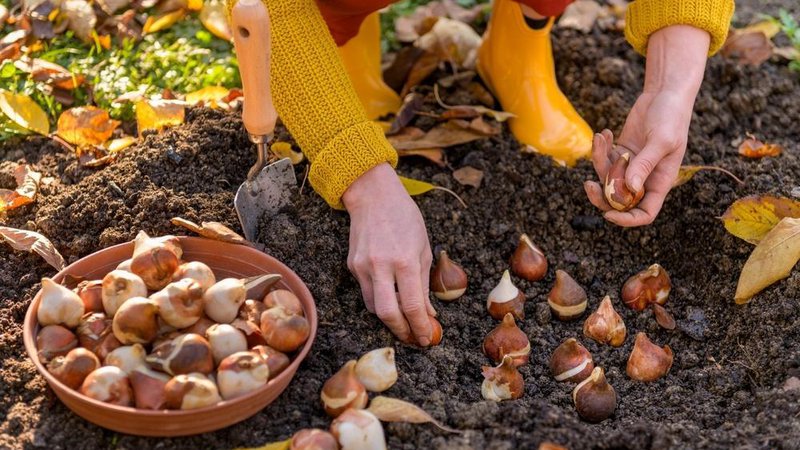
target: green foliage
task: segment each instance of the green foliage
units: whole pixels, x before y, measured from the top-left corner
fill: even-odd
[[[787,11],[782,8],[779,12],[779,17],[775,19],[780,26],[782,31],[789,39],[792,45],[800,55],[800,23]],[[796,60],[791,61],[789,67],[794,70],[800,71],[800,58],[794,59]]]

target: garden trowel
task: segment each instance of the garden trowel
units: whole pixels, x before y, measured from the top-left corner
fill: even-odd
[[[244,94],[243,121],[251,141],[256,145],[257,161],[249,170],[247,178],[237,191],[234,202],[236,211],[246,239],[252,242],[256,237],[258,221],[264,214],[274,214],[290,202],[290,196],[297,182],[290,158],[284,158],[267,165],[269,154],[268,148],[273,136],[277,115],[273,105],[270,84],[270,61],[271,55],[269,15],[265,5],[259,0],[239,0],[232,9],[232,29]]]

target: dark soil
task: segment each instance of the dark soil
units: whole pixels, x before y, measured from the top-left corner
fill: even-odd
[[[306,185],[289,211],[265,221],[258,240],[300,275],[309,286],[317,302],[321,324],[315,346],[287,391],[270,407],[242,423],[214,433],[179,439],[147,439],[106,431],[75,416],[58,401],[29,360],[22,343],[22,319],[41,278],[55,272],[38,257],[0,246],[0,448],[92,449],[97,448],[228,448],[258,445],[287,438],[298,428],[329,426],[317,396],[323,382],[346,361],[381,345],[397,348],[400,381],[386,394],[413,402],[464,434],[446,434],[429,425],[386,424],[390,448],[531,449],[546,439],[573,448],[800,448],[800,390],[783,387],[789,377],[800,377],[800,274],[796,272],[743,307],[732,303],[736,280],[752,246],[726,233],[718,217],[737,198],[758,192],[790,196],[800,176],[800,81],[783,63],[770,62],[759,68],[744,67],[715,56],[710,62],[690,132],[686,164],[713,164],[729,169],[747,182],[743,187],[719,173],[699,173],[691,182],[674,190],[656,222],[647,228],[623,229],[604,222],[585,197],[581,183],[594,175],[586,161],[573,170],[557,167],[547,157],[523,155],[509,133],[447,151],[452,168],[470,165],[485,171],[480,189],[457,185],[449,171],[413,159],[401,163],[400,173],[454,189],[469,205],[467,210],[440,190],[416,198],[428,225],[432,245],[443,245],[471,276],[467,296],[451,304],[436,303],[445,332],[442,345],[425,351],[402,345],[363,306],[358,286],[346,268],[348,216],[328,208]],[[102,248],[131,239],[141,228],[152,234],[182,233],[169,223],[170,217],[220,221],[238,229],[232,199],[253,157],[238,114],[192,109],[186,125],[147,138],[114,164],[101,170],[79,168],[74,156],[42,138],[0,145],[0,187],[11,187],[13,163],[29,163],[55,180],[42,188],[37,202],[9,214],[8,225],[39,231],[49,237],[70,262]],[[556,267],[570,272],[588,291],[592,310],[607,293],[618,303],[620,286],[628,276],[654,262],[664,265],[675,287],[667,307],[679,321],[677,331],[660,330],[649,312],[639,314],[619,306],[631,336],[642,330],[657,343],[671,345],[676,361],[668,377],[646,384],[629,380],[624,369],[634,339],[616,350],[582,338],[581,322],[564,323],[551,319],[545,300]],[[498,280],[521,232],[528,232],[545,251],[552,267],[544,282],[514,281],[527,292],[525,329],[534,347],[530,364],[522,368],[527,390],[520,400],[498,404],[481,400],[481,367],[489,362],[480,350],[483,338],[496,324],[484,311],[485,296]],[[561,85],[593,128],[619,131],[640,87],[644,66],[619,35],[595,31],[587,36],[561,29],[554,34]],[[571,401],[571,385],[554,382],[546,365],[553,349],[568,336],[580,337],[619,394],[615,416],[596,426],[579,421]],[[750,131],[786,147],[781,157],[753,161],[740,158],[732,142]],[[472,100],[454,88],[443,94],[451,105]],[[743,21],[755,14],[745,4],[738,16]],[[301,180],[305,167],[296,168]]]

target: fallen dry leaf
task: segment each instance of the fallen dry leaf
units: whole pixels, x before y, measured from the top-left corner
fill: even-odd
[[[185,102],[174,100],[141,100],[136,102],[135,107],[137,126],[138,131],[140,134],[145,130],[161,130],[166,127],[178,125],[184,123],[185,113]]]
[[[727,209],[721,218],[727,231],[733,235],[753,244],[758,244],[783,218],[800,218],[800,202],[788,198],[769,196],[754,195],[737,200]]]
[[[221,104],[225,103],[224,99],[228,97],[230,93],[229,89],[219,86],[208,86],[187,94],[185,96],[185,101],[190,105],[197,105],[201,103],[205,106],[214,109],[219,108]]]
[[[453,176],[459,183],[463,185],[467,185],[471,186],[475,188],[480,188],[481,183],[483,178],[483,171],[474,168],[470,166],[465,166],[458,169],[453,172]]]
[[[0,24],[5,23],[6,19],[8,18],[9,14],[8,8],[4,5],[0,3]]]
[[[47,114],[29,97],[23,94],[14,93],[0,89],[0,110],[13,122],[24,129],[44,135],[49,134],[49,122]]]
[[[420,195],[435,190],[441,190],[453,196],[461,203],[464,208],[468,208],[466,204],[456,193],[449,189],[426,182],[410,178],[400,176],[398,177],[409,195],[414,196]]]
[[[35,81],[44,82],[61,89],[69,90],[74,89],[79,86],[85,81],[85,76],[78,74],[72,74],[69,70],[58,64],[48,61],[36,58],[25,58],[14,62],[14,66],[18,69],[22,71],[30,74]]]
[[[440,167],[446,167],[446,164],[443,149],[439,148],[433,148],[431,149],[400,150],[398,150],[398,157],[404,157],[417,156],[425,158],[434,163]]]
[[[396,422],[420,424],[421,423],[431,423],[441,430],[453,433],[461,433],[461,431],[454,429],[442,424],[421,408],[411,403],[398,399],[382,396],[377,396],[371,400],[367,409],[380,420],[386,422]]]
[[[436,70],[441,61],[437,55],[429,52],[424,52],[414,63],[409,72],[400,94],[403,98],[409,93],[411,89],[418,85]]]
[[[108,14],[112,14],[121,9],[127,6],[131,3],[131,0],[96,0],[97,4]]]
[[[415,41],[415,46],[435,55],[456,65],[469,69],[474,68],[477,60],[477,53],[482,41],[481,36],[477,34],[473,28],[463,22],[446,18],[440,18],[429,32],[423,35]]]
[[[400,17],[395,20],[395,33],[398,40],[402,42],[412,42],[429,31],[432,24],[435,20],[442,17],[454,19],[466,23],[470,23],[476,20],[486,9],[487,5],[483,4],[479,4],[469,8],[465,8],[460,5],[454,0],[432,1],[425,5],[416,7],[413,13],[409,15]]]
[[[575,29],[587,33],[591,30],[598,18],[605,14],[605,9],[594,0],[576,0],[567,6],[558,22],[559,27]]]
[[[18,165],[14,172],[17,185],[16,190],[0,189],[0,213],[17,208],[24,205],[32,203],[35,199],[42,177],[41,173],[34,171],[27,165]]]
[[[171,218],[171,224],[185,228],[204,237],[214,240],[235,244],[251,246],[250,242],[240,235],[226,226],[218,222],[203,222],[199,225],[191,221],[179,217]]]
[[[292,146],[289,142],[277,141],[272,143],[270,147],[270,151],[279,158],[289,158],[292,164],[296,165],[303,161],[304,157],[304,153],[293,150]]]
[[[729,171],[720,167],[714,166],[688,165],[684,165],[679,168],[679,172],[677,177],[673,184],[673,188],[686,183],[692,179],[697,172],[705,170],[721,172],[728,175],[740,184],[745,183]]]
[[[769,59],[772,54],[774,46],[769,37],[761,30],[749,31],[735,30],[730,31],[727,39],[720,52],[725,57],[736,59],[743,64],[749,64],[757,66]]]
[[[747,138],[742,141],[738,148],[739,155],[749,158],[758,158],[779,156],[783,150],[782,146],[777,144],[765,143],[757,139],[753,135],[748,133]]]
[[[232,41],[232,34],[227,18],[226,20],[225,3],[223,2],[208,2],[208,1],[203,4],[199,17],[202,24],[213,34],[219,38],[228,41]]]
[[[31,231],[18,229],[2,226],[0,226],[0,236],[16,250],[34,252],[43,257],[46,262],[59,271],[65,267],[65,261],[61,255],[51,242],[51,241],[41,234]]]
[[[135,144],[136,140],[134,137],[129,136],[125,136],[125,137],[114,139],[106,143],[105,146],[109,153],[117,153]]]
[[[58,119],[56,133],[62,138],[68,142],[77,146],[90,146],[103,144],[110,138],[114,131],[121,122],[111,119],[107,111],[93,106],[84,106],[69,109],[63,112]]]
[[[780,24],[775,20],[769,19],[765,19],[767,20],[762,20],[747,26],[744,28],[735,31],[743,33],[756,32],[761,32],[770,39],[774,38],[781,30]]]
[[[410,123],[416,115],[417,111],[421,110],[424,102],[424,96],[418,93],[410,93],[404,97],[402,106],[397,113],[386,134],[391,135],[396,134]]]
[[[97,23],[97,18],[91,5],[85,0],[63,0],[60,4],[60,10],[67,20],[69,29],[73,31],[77,37],[86,42],[92,42],[92,34]]]
[[[178,10],[157,16],[149,16],[143,25],[142,34],[146,34],[153,33],[167,29],[179,21],[186,15],[187,11],[186,9],[178,9]]]
[[[389,142],[398,150],[428,149],[433,148],[440,148],[463,144],[477,140],[486,138],[486,136],[480,133],[470,129],[465,129],[456,125],[447,122],[436,126],[423,135],[415,139],[402,134],[388,137]]]
[[[474,105],[456,105],[454,106],[444,103],[439,94],[438,85],[434,85],[434,95],[437,102],[443,108],[450,110],[455,110],[454,115],[462,114],[466,117],[474,117],[474,115],[486,115],[499,122],[503,122],[511,118],[516,117],[513,113],[493,110],[484,106]],[[444,117],[448,113],[446,112],[441,116]]]
[[[735,295],[736,304],[748,303],[752,297],[765,288],[782,279],[788,277],[800,257],[800,218],[785,217],[760,241],[746,262],[740,275]]]
[[[234,450],[289,450],[291,445],[291,439],[286,439],[288,440],[271,443],[269,443],[259,447],[237,448]]]

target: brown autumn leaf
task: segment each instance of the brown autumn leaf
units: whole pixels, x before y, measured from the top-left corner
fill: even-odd
[[[716,171],[721,172],[729,176],[740,184],[744,184],[744,182],[729,171],[720,167],[714,166],[690,165],[682,165],[679,169],[678,175],[673,183],[673,187],[676,187],[686,183],[692,179],[697,172],[702,171]]]
[[[43,257],[45,261],[59,271],[65,267],[65,262],[62,256],[50,241],[44,236],[36,232],[0,226],[0,236],[16,250],[34,252]]]
[[[725,212],[721,218],[727,231],[733,235],[753,244],[758,244],[783,218],[800,218],[800,202],[787,198],[764,195],[753,195],[735,201]]]
[[[77,37],[87,43],[92,41],[92,33],[97,23],[97,18],[93,8],[86,0],[65,0],[60,3],[60,10],[68,22],[69,29],[73,31]]]
[[[402,129],[406,127],[414,118],[419,110],[421,110],[424,102],[424,96],[418,93],[410,93],[404,98],[403,103],[392,122],[390,127],[386,134],[388,135],[397,134]]]
[[[503,111],[498,111],[479,105],[455,105],[455,106],[444,103],[439,94],[438,85],[434,85],[434,95],[437,102],[440,106],[448,110],[456,110],[455,115],[462,115],[472,117],[476,115],[486,115],[492,118],[498,122],[503,122],[516,116],[512,113]],[[445,112],[441,117],[445,117]]]
[[[404,136],[389,136],[387,140],[398,150],[409,150],[431,148],[440,148],[463,144],[477,140],[486,138],[486,136],[480,133],[470,129],[465,129],[456,125],[447,122],[438,125],[416,139],[409,139]]]
[[[429,31],[430,27],[436,19],[442,17],[454,19],[466,23],[472,23],[485,11],[487,5],[483,4],[479,4],[469,8],[464,8],[454,0],[442,0],[440,1],[434,1],[422,6],[418,6],[410,15],[400,17],[395,20],[395,33],[398,40],[402,42],[412,42]]]
[[[123,8],[128,6],[131,2],[131,0],[96,0],[96,2],[101,8],[105,12],[110,15]]]
[[[203,222],[199,225],[191,221],[179,217],[171,218],[171,224],[185,228],[204,237],[214,240],[230,243],[242,245],[252,246],[250,242],[240,235],[226,226],[218,222]]]
[[[758,158],[779,156],[783,150],[782,146],[777,144],[765,143],[757,139],[754,135],[747,133],[747,138],[742,141],[738,148],[739,155],[749,158]]]
[[[785,217],[760,241],[746,262],[740,275],[735,295],[736,304],[743,304],[749,302],[751,298],[765,288],[782,279],[788,277],[800,257],[800,218]]]
[[[471,27],[463,22],[446,18],[440,18],[429,32],[421,36],[416,41],[414,45],[436,55],[439,58],[450,62],[458,66],[469,69],[474,69],[477,59],[477,53],[482,41],[481,36]]]
[[[430,423],[442,430],[453,433],[461,433],[461,431],[454,429],[442,424],[421,408],[411,403],[398,399],[382,396],[377,396],[370,401],[369,406],[367,410],[383,422],[396,422],[420,424],[421,423]]]
[[[94,106],[83,106],[69,109],[63,112],[58,119],[56,133],[62,138],[68,142],[77,146],[90,146],[103,144],[110,138],[114,131],[121,122],[111,119],[108,112]]]
[[[430,52],[426,52],[416,60],[408,74],[400,94],[403,98],[407,95],[413,87],[417,86],[436,70],[442,60],[436,55]]]
[[[425,158],[434,163],[440,167],[444,168],[446,165],[443,149],[439,148],[434,148],[430,149],[399,150],[398,151],[398,157],[406,157],[417,156]]]
[[[24,205],[32,203],[35,199],[42,177],[41,173],[34,171],[27,165],[18,165],[14,173],[17,185],[16,190],[0,189],[0,213],[17,208]]]
[[[140,134],[145,130],[162,130],[162,128],[183,124],[185,116],[185,102],[174,100],[162,100],[154,99],[152,100],[140,100],[136,102],[135,107],[137,126],[138,131]]]
[[[559,27],[575,29],[585,33],[590,32],[598,18],[606,14],[606,10],[594,0],[576,0],[567,6],[558,22]]]
[[[763,30],[757,29],[752,31],[738,30],[735,29],[730,31],[727,39],[720,52],[724,57],[736,59],[742,64],[748,64],[757,66],[769,59],[772,54],[774,45],[767,35]]]
[[[67,69],[60,65],[46,60],[35,58],[27,58],[23,60],[18,60],[14,62],[15,67],[22,71],[30,74],[32,78],[36,81],[47,83],[58,88],[67,90],[74,89],[84,83],[85,76],[78,74],[74,74]]]
[[[651,306],[657,323],[663,328],[669,330],[674,330],[676,327],[676,323],[674,317],[662,306],[656,303],[652,303]]]
[[[483,171],[477,169],[470,166],[465,166],[458,169],[453,172],[453,176],[456,180],[458,182],[463,185],[467,185],[471,186],[475,188],[480,188],[483,177]]]

